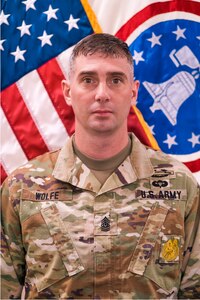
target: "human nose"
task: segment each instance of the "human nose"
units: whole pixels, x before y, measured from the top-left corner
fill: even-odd
[[[108,85],[107,87],[106,83],[99,83],[97,89],[96,88],[95,100],[98,102],[108,102],[110,99],[109,91],[108,90]]]

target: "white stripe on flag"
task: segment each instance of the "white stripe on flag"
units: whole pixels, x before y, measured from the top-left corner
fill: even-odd
[[[72,47],[71,47],[64,51],[56,57],[57,62],[63,73],[66,79],[68,76],[69,60],[69,58],[74,47],[73,45]]]
[[[34,121],[46,144],[50,150],[54,150],[59,148],[63,146],[64,141],[66,140],[68,136],[67,132],[56,111],[51,101],[37,72],[38,71],[32,71],[17,81],[17,85],[21,94]]]
[[[150,4],[158,2],[158,0],[147,0],[143,1],[139,0],[108,0],[100,0],[102,1],[96,0],[89,0],[89,2],[91,6],[95,13],[99,23],[103,31],[112,34],[116,34],[116,33],[131,17],[144,8]],[[162,0],[162,2],[166,2],[169,0]],[[116,10],[117,7],[117,12]]]
[[[0,150],[0,154],[2,162],[2,164],[5,170],[8,174],[12,172],[14,170],[20,165],[22,165],[27,162],[27,158],[16,137],[12,130],[2,109],[0,108],[1,129],[1,142],[0,140],[1,145]]]

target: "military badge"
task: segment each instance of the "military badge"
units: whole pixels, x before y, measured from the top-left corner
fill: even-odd
[[[177,237],[172,237],[167,240],[168,241],[163,241],[161,249],[161,258],[162,262],[167,263],[178,262],[179,258],[179,248],[180,250],[179,242],[179,238]]]
[[[105,216],[101,221],[101,231],[109,231],[110,229],[110,220]]]

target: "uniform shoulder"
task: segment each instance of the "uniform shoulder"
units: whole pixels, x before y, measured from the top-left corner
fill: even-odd
[[[146,145],[147,152],[154,167],[155,166],[159,166],[163,168],[165,168],[172,169],[176,174],[178,173],[184,175],[184,176],[190,178],[195,184],[197,183],[192,173],[186,165],[182,162],[176,158],[169,154],[164,153],[162,150],[155,150],[147,146]]]
[[[36,157],[30,160],[16,169],[7,177],[5,181],[8,181],[10,186],[11,185],[15,182],[21,183],[23,182],[27,184],[27,186],[30,180],[42,181],[42,179],[51,175],[53,171],[60,149],[58,149],[53,151],[47,152]]]

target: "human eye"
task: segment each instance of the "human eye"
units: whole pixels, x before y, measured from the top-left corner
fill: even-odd
[[[123,82],[122,78],[118,77],[114,77],[114,79],[113,77],[111,81],[114,85],[118,85]]]
[[[90,77],[83,77],[82,80],[82,82],[86,84],[90,84],[94,82],[94,80]]]
[[[123,77],[119,76],[113,76],[109,78],[108,83],[111,87],[113,87],[118,88],[122,86],[124,81]]]
[[[113,72],[109,74],[107,78],[108,82],[109,85],[115,87],[122,87],[125,83],[127,79],[126,74],[125,74],[122,72]]]
[[[92,88],[96,86],[97,82],[97,78],[94,76],[90,74],[83,74],[85,75],[81,76],[80,81],[80,83],[83,87],[88,88]]]

